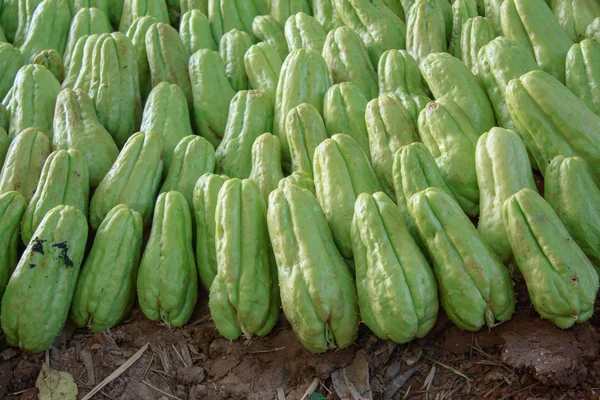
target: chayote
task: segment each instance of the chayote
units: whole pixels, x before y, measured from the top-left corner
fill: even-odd
[[[19,253],[18,248],[20,243],[19,234],[20,225],[23,214],[26,208],[26,202],[23,196],[19,192],[13,191],[0,194],[0,296],[3,295],[7,284],[19,260]]]
[[[266,203],[271,192],[278,187],[279,181],[284,177],[281,164],[281,147],[278,138],[270,133],[264,133],[255,140],[252,146],[252,168],[249,177],[257,183],[259,188],[262,193]]]
[[[308,103],[304,103],[293,108],[288,112],[285,123],[286,135],[287,141],[289,146],[291,162],[291,170],[294,172],[305,172],[311,179],[313,176],[313,166],[314,153],[317,146],[327,138],[326,128],[320,113],[315,107]]]

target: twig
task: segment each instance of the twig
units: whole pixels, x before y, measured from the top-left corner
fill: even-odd
[[[147,365],[142,375],[144,377],[145,377],[148,371],[154,360],[155,356],[153,353],[151,356],[150,362]]]
[[[484,398],[486,398],[497,389],[502,385],[506,382],[505,381],[501,381],[501,382],[488,391],[484,394]]]
[[[407,390],[403,398],[404,400],[408,399],[408,397],[412,387],[412,385],[410,385]]]
[[[187,326],[189,327],[193,327],[201,324],[210,320],[211,316],[210,313],[200,318],[199,320],[195,321]]]
[[[123,364],[112,373],[93,389],[85,396],[80,400],[89,400],[106,385],[111,382],[118,377],[134,364],[144,353],[147,349],[150,343],[147,343]]]
[[[539,385],[539,381],[535,383],[530,385],[524,388],[522,388],[507,395],[501,398],[500,400],[505,400],[515,395],[524,391],[529,390]]]
[[[301,398],[301,400],[303,400],[308,396],[315,390],[319,383],[319,379],[318,378],[314,378],[313,380]]]
[[[329,394],[333,394],[332,393],[322,382],[318,382],[320,383],[320,387],[321,385]],[[344,372],[345,374],[345,369]]]
[[[184,366],[185,368],[189,368],[188,367],[187,363],[183,360],[183,358],[173,343],[172,346],[172,347],[174,351]]]
[[[461,372],[452,367],[442,363],[430,357],[424,355],[423,357],[437,364],[454,373],[464,378],[470,382],[472,381],[472,379]]]
[[[263,350],[259,350],[251,352],[250,354],[251,354],[269,353],[279,351],[285,349],[285,347],[280,347],[278,348],[269,349]]]
[[[35,389],[33,388],[29,388],[24,390],[23,390],[16,392],[15,392],[10,395],[15,396],[16,396],[24,393],[30,390]]]
[[[171,398],[178,400],[183,400],[179,398],[160,389],[154,386],[148,382],[144,380],[141,380],[141,382],[145,384],[155,390]]]
[[[277,390],[277,392],[278,400],[285,400],[285,393],[283,389],[284,388],[279,387]]]

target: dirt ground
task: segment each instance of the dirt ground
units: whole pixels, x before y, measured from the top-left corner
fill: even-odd
[[[436,326],[426,338],[404,345],[379,340],[362,326],[355,346],[321,355],[312,355],[299,344],[282,314],[280,322],[268,337],[231,342],[220,337],[211,322],[204,292],[202,301],[190,323],[184,329],[170,329],[150,321],[136,308],[128,320],[108,332],[94,334],[68,326],[49,352],[50,367],[72,374],[78,386],[80,399],[148,343],[143,355],[129,368],[95,395],[94,399],[301,399],[306,392],[308,399],[422,399],[433,400],[452,399],[600,399],[600,318],[564,331],[539,318],[530,305],[524,287],[517,285],[518,309],[511,321],[474,334],[460,331],[442,313]],[[0,342],[0,399],[37,400],[35,382],[45,355],[27,355]]]

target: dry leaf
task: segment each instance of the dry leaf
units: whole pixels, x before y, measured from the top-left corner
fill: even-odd
[[[39,391],[38,400],[77,400],[78,389],[72,376],[68,373],[52,369],[45,363],[43,363],[35,385]]]

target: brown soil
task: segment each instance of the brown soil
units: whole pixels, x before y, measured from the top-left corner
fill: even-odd
[[[49,352],[50,367],[71,373],[78,385],[80,399],[146,344],[150,344],[141,358],[93,398],[100,399],[277,399],[277,390],[283,391],[286,399],[300,399],[312,383],[316,384],[309,399],[476,399],[600,399],[600,319],[564,331],[543,320],[532,310],[523,287],[518,287],[519,308],[511,321],[473,334],[458,329],[442,314],[436,326],[426,338],[404,345],[378,340],[363,326],[354,347],[314,356],[302,348],[282,315],[280,322],[268,337],[231,342],[220,337],[210,319],[205,299],[188,325],[182,329],[170,329],[150,321],[136,308],[129,319],[110,331],[94,334],[68,326]],[[45,355],[27,355],[0,342],[0,399],[37,399],[35,382]]]

